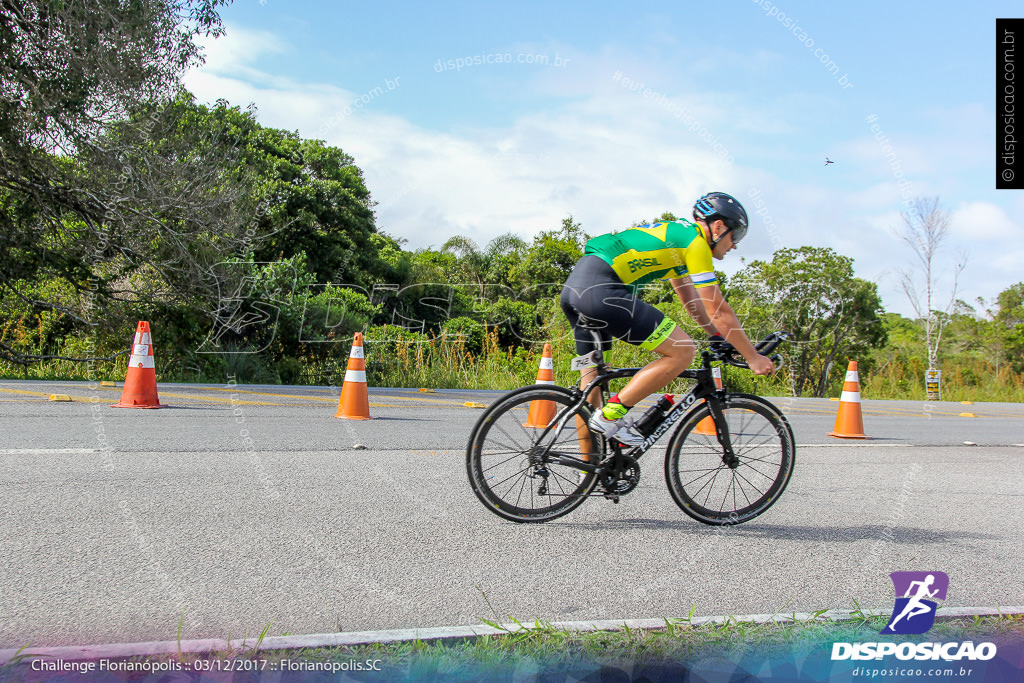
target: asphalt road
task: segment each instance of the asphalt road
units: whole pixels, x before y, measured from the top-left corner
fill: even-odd
[[[518,525],[492,516],[474,497],[465,478],[464,449],[469,430],[481,411],[462,404],[491,402],[499,393],[370,389],[372,421],[335,420],[336,388],[160,385],[165,410],[113,409],[121,390],[76,383],[0,381],[0,545],[6,562],[0,572],[0,648],[176,639],[180,622],[183,638],[236,637],[269,628],[270,635],[474,624],[484,619],[565,620],[683,617],[695,606],[697,615],[770,613],[892,605],[891,570],[941,570],[951,576],[947,607],[1024,606],[1024,405],[864,401],[865,442],[829,439],[838,403],[812,399],[777,399],[793,425],[798,446],[795,475],[783,498],[766,515],[734,529],[709,528],[686,517],[672,502],[664,483],[658,449],[644,457],[642,483],[618,505],[596,498],[560,520],[541,525]],[[50,394],[68,394],[72,402],[49,402]]]

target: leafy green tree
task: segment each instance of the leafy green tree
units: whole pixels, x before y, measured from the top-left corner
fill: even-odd
[[[1006,351],[1007,357],[1015,372],[1024,372],[1024,282],[1020,282],[1009,287],[998,295],[997,300],[998,309],[995,315],[994,321],[997,327],[1000,340]]]
[[[485,253],[486,259],[486,283],[491,287],[512,289],[514,283],[512,277],[513,270],[522,259],[528,248],[526,241],[511,233],[505,233],[495,238],[489,242]]]
[[[471,238],[461,235],[452,236],[442,247],[442,253],[453,254],[458,258],[455,279],[460,284],[475,284],[478,288],[481,296],[487,296],[489,291],[494,291],[494,286],[507,287],[511,284],[510,273],[527,250],[527,245],[522,239],[511,233],[506,233],[491,240],[485,250],[481,250]]]
[[[518,264],[511,269],[510,278],[515,284],[518,296],[524,301],[533,304],[544,298],[558,297],[562,287],[576,263],[581,258],[589,236],[584,232],[581,225],[569,216],[563,220],[560,230],[542,231],[536,236]]]
[[[455,254],[438,251],[431,249],[419,249],[411,253],[410,258],[411,264],[409,282],[403,284],[424,283],[453,283],[458,280],[457,275],[452,275],[458,272],[458,258]]]
[[[456,271],[448,276],[448,281],[458,285],[462,283],[476,285],[482,294],[486,285],[487,255],[481,251],[475,241],[465,235],[455,235],[447,240],[440,251],[445,254],[453,254],[456,258]]]
[[[174,100],[184,70],[201,60],[195,37],[220,34],[219,0],[166,0],[55,2],[50,0],[0,1],[0,160],[0,291],[26,305],[35,317],[54,311],[81,326],[95,325],[94,304],[147,296],[148,291],[131,291],[133,272],[159,273],[159,266],[175,259],[192,264],[194,255],[181,238],[182,224],[219,214],[235,197],[222,180],[212,189],[198,190],[214,168],[224,170],[225,164],[209,165],[183,183],[170,182],[160,164],[148,164],[147,143],[161,135],[169,117],[138,115],[149,106]],[[0,341],[0,356],[25,364],[40,355],[18,350]],[[201,198],[189,217],[174,208],[186,206],[188,198]],[[141,193],[160,200],[140,207],[136,200]],[[65,284],[55,289],[32,285],[56,279]],[[186,167],[191,159],[178,159]]]
[[[846,360],[863,358],[869,349],[881,346],[886,340],[885,328],[881,320],[882,307],[876,284],[853,277],[852,260],[829,248],[804,247],[776,251],[770,262],[753,261],[733,278],[729,288],[729,300],[740,315],[750,337],[756,337],[775,330],[785,330],[793,334],[793,343],[789,345],[789,370],[793,392],[798,396],[808,393],[819,397],[824,396],[831,379],[844,369]]]
[[[413,255],[409,252],[403,250],[402,246],[407,241],[403,238],[396,239],[379,230],[369,238],[369,247],[376,253],[378,260],[369,271],[368,275],[373,278],[374,283],[390,283],[407,284],[412,281],[413,273]]]
[[[309,268],[319,282],[365,286],[388,269],[381,266],[373,236],[376,232],[370,197],[361,170],[355,166],[351,156],[318,140],[302,140],[298,134],[259,126],[245,142],[250,163],[259,170],[259,202],[270,209],[258,215],[258,241],[254,246],[255,260],[271,261],[304,252],[307,256]]]

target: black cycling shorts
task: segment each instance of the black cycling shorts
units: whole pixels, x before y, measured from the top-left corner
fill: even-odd
[[[594,330],[600,335],[602,351],[610,350],[613,337],[635,345],[644,345],[659,328],[666,334],[676,325],[660,311],[635,296],[634,289],[625,285],[606,261],[594,255],[584,255],[578,262],[564,285],[560,299],[561,307],[573,328],[577,352],[580,356],[595,349],[591,330],[579,327],[580,318],[600,322],[600,329]]]

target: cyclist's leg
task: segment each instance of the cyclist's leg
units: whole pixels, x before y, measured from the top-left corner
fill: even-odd
[[[595,350],[592,330],[580,327],[578,323],[582,314],[593,320],[607,321],[602,303],[609,296],[608,285],[621,287],[621,282],[617,282],[613,272],[597,257],[589,256],[581,259],[567,280],[561,294],[560,305],[573,330],[577,355],[585,355]],[[589,460],[587,454],[591,453],[592,437],[584,419],[576,416],[576,428],[583,460]],[[596,377],[597,369],[592,367],[581,371],[580,388],[584,389]],[[601,340],[602,350],[610,350],[612,337],[608,328],[596,330]],[[602,403],[601,389],[594,389],[587,401],[596,408]]]
[[[662,356],[639,372],[618,392],[618,402],[627,408],[634,406],[652,393],[666,386],[690,365],[696,353],[696,348],[689,336],[656,308],[636,297],[636,292],[621,281],[611,268],[599,258],[585,256],[574,269],[563,289],[561,301],[563,310],[573,325],[579,354],[591,350],[590,331],[579,328],[577,324],[581,316],[603,322],[605,326],[600,331],[605,339],[616,337],[634,345],[657,352]],[[594,376],[586,372],[581,378],[581,388]],[[592,405],[596,405],[594,399],[590,397]],[[613,417],[606,412],[606,419]]]
[[[696,354],[696,346],[688,334],[675,325],[666,338],[655,346],[653,350],[663,356],[646,366],[633,377],[617,394],[624,405],[635,405],[651,394],[667,386],[684,370],[690,365]],[[667,322],[671,323],[670,319],[664,318]]]
[[[593,442],[590,431],[583,417],[578,414],[575,418],[577,435],[582,455],[581,459],[588,462],[590,461],[591,445]],[[597,368],[586,368],[581,371],[580,389],[585,389],[588,384],[597,376]],[[588,398],[588,402],[596,408],[600,408],[602,400],[600,389],[594,389]]]
[[[592,451],[593,440],[585,419],[578,414],[575,418],[576,429],[583,461],[590,461],[589,455]],[[577,334],[576,341],[577,355],[583,355],[589,353],[594,350],[593,340],[589,330],[574,328]],[[584,390],[597,375],[597,367],[591,367],[581,370],[580,389]],[[595,388],[588,397],[588,402],[598,410],[601,406],[603,399],[600,388]],[[602,345],[611,345],[611,336],[602,334]]]

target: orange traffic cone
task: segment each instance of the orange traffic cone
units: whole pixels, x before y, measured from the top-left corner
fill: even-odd
[[[713,418],[709,415],[698,423],[693,432],[700,435],[711,436],[717,436],[717,430]],[[722,380],[721,367],[712,367],[712,373],[717,389],[722,389],[724,385]]]
[[[129,361],[120,401],[110,407],[125,408],[161,408],[167,406],[159,402],[155,373],[155,364],[150,329],[147,321],[139,321],[133,342],[132,353]]]
[[[858,367],[856,361],[850,361],[848,366],[834,430],[826,435],[837,438],[868,439],[864,432],[861,408]]]
[[[341,392],[338,409],[334,417],[338,418],[363,420],[370,419],[363,347],[363,339],[362,334],[357,332],[354,337]]]
[[[527,422],[522,426],[533,428],[545,428],[555,416],[557,411],[554,401],[540,400],[531,401]],[[546,385],[554,385],[554,379],[552,349],[550,344],[544,344],[537,377],[535,384]]]

